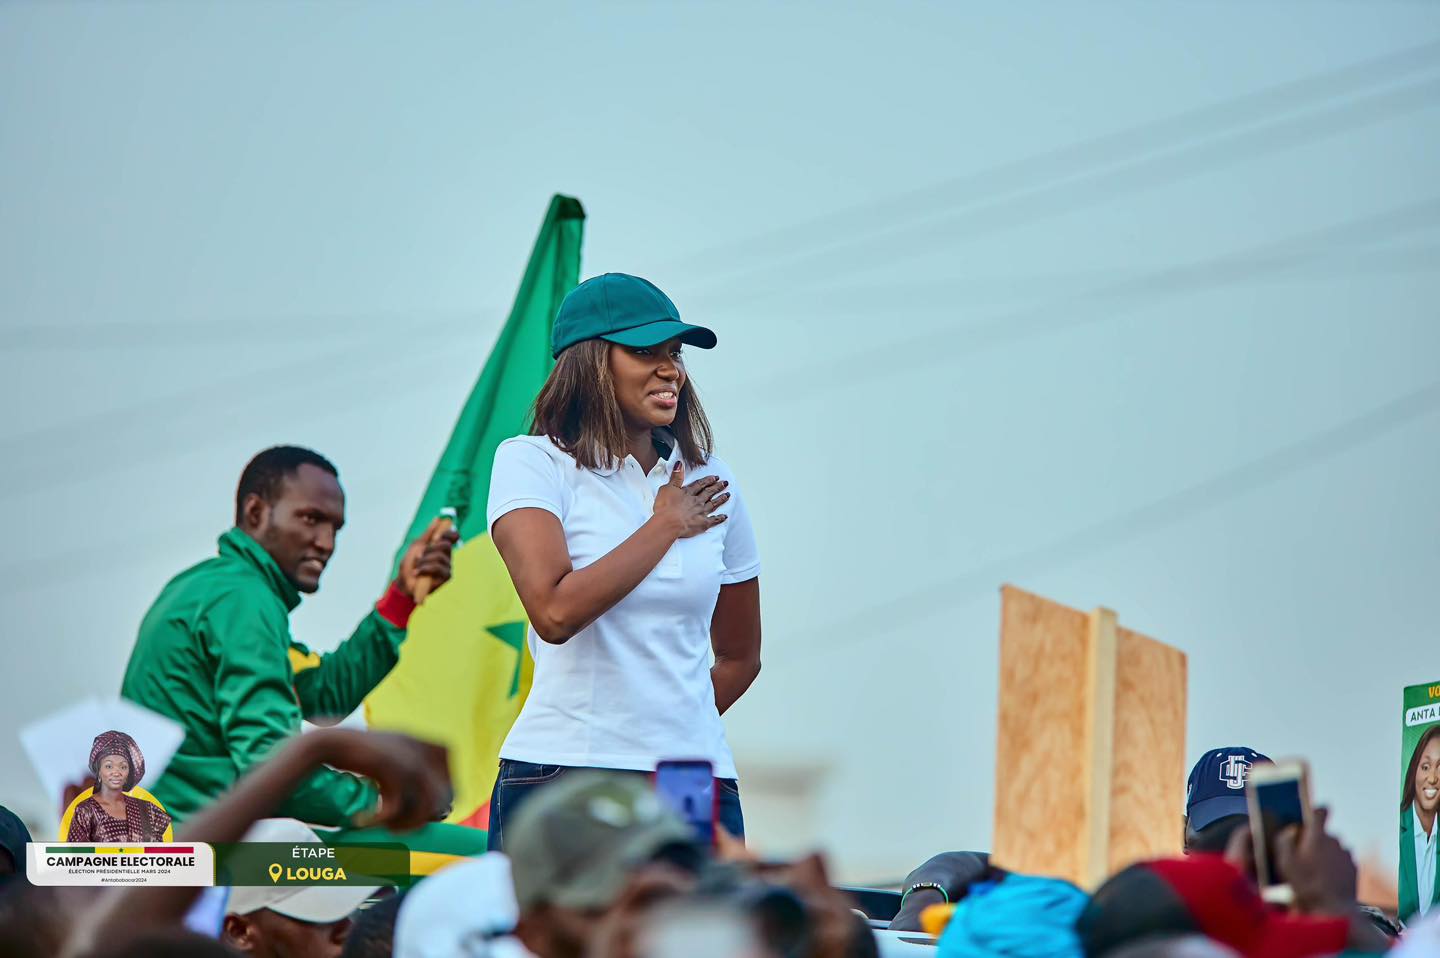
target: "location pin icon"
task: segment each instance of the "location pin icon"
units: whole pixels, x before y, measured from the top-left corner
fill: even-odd
[[[268,869],[269,874],[273,882],[277,882],[283,870],[281,865],[277,863],[270,865]]]

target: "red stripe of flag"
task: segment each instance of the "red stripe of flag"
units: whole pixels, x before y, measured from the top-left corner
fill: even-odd
[[[186,846],[182,847],[144,847],[143,854],[194,854],[194,850],[193,846]]]

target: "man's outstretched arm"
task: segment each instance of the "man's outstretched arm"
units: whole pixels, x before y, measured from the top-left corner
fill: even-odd
[[[413,597],[419,578],[429,579],[432,591],[447,582],[451,575],[451,553],[459,535],[452,530],[441,532],[434,526],[411,544],[402,562],[400,574],[351,636],[331,653],[317,656],[299,643],[292,643],[291,664],[294,674],[294,687],[303,716],[312,721],[340,720],[354,711],[396,664],[415,604]]]

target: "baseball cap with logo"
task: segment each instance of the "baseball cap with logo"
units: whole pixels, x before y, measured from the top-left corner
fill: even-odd
[[[1200,758],[1190,772],[1187,787],[1186,814],[1190,827],[1197,831],[1224,817],[1247,814],[1245,787],[1251,767],[1258,763],[1271,763],[1268,757],[1248,747],[1231,746],[1209,750]]]
[[[510,857],[517,903],[522,911],[543,903],[581,910],[605,909],[617,899],[635,870],[673,846],[694,847],[693,830],[660,802],[649,783],[640,775],[586,770],[570,772],[532,796],[517,812],[513,824],[505,830],[504,851]]]
[[[237,886],[232,889],[226,908],[228,914],[244,915],[263,909],[303,922],[329,924],[346,918],[378,889],[374,886],[299,886],[295,885]],[[293,844],[322,842],[319,836],[305,824],[293,819],[266,819],[256,822],[241,841]]]
[[[1303,917],[1269,910],[1245,875],[1219,855],[1201,854],[1182,858],[1142,862],[1119,871],[1097,889],[1075,924],[1087,958],[1098,958],[1133,942],[1156,936],[1203,935],[1235,950],[1243,958],[1305,958],[1342,952],[1349,938],[1349,920],[1342,918]]]
[[[552,355],[558,357],[563,350],[577,343],[596,338],[631,347],[651,347],[677,337],[686,344],[706,349],[713,348],[717,342],[715,334],[708,328],[682,322],[675,304],[657,287],[645,279],[624,273],[607,273],[587,280],[568,293],[560,307],[552,328]]]

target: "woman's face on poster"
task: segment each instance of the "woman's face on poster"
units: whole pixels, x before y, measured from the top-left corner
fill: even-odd
[[[1433,814],[1440,805],[1440,736],[1432,738],[1426,747],[1416,768],[1414,787],[1417,804],[1422,811]]]
[[[114,790],[123,790],[130,771],[129,762],[124,758],[117,755],[105,756],[100,765],[99,772],[99,778],[102,784]]]

